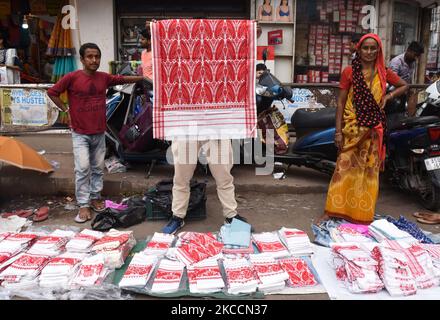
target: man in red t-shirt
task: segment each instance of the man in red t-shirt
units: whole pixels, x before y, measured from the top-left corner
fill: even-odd
[[[97,212],[105,210],[105,206],[100,198],[103,185],[105,146],[106,114],[106,91],[108,87],[120,84],[133,83],[144,80],[143,76],[116,76],[97,71],[100,65],[101,51],[95,43],[87,43],[80,46],[80,59],[84,69],[72,72],[66,75],[48,90],[48,95],[61,110],[70,112],[75,168],[75,185],[76,199],[80,209],[75,221],[82,224],[92,218],[90,207]],[[59,97],[66,89],[70,107],[66,109]]]

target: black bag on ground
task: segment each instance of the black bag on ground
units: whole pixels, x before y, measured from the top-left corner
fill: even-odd
[[[144,198],[147,210],[147,220],[162,220],[169,219],[172,215],[172,195],[173,179],[167,179],[161,181],[146,193]],[[193,179],[190,183],[190,198],[187,213],[185,219],[190,220],[200,220],[206,218],[206,184]]]
[[[127,228],[134,225],[138,224],[142,222],[146,219],[146,209],[144,200],[139,197],[131,197],[127,202],[128,208],[124,210],[119,210],[107,208],[103,213],[98,213],[92,223],[92,229],[99,231],[106,231],[112,228]]]

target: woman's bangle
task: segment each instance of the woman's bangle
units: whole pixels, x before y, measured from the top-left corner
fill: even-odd
[[[335,136],[338,135],[342,135],[342,132],[337,132],[336,131]]]

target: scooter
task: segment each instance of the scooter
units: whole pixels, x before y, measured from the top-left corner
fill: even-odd
[[[404,99],[396,99],[386,106],[388,131],[387,140],[387,147],[386,172],[389,176],[390,181],[401,189],[415,194],[425,208],[434,211],[440,209],[440,90],[440,80],[426,88],[427,99],[417,106],[415,117],[404,117]]]
[[[290,167],[294,165],[299,167],[304,166],[330,175],[334,172],[337,150],[334,141],[335,127],[335,108],[326,108],[322,110],[314,112],[303,110],[296,111],[293,115],[291,121],[296,131],[296,140],[293,144],[289,144],[287,152],[283,154],[273,154],[273,161],[285,164],[282,178]],[[290,87],[282,86],[280,81],[267,70],[261,75],[256,88],[257,100],[257,108],[258,114],[271,107],[273,101],[278,100],[282,101],[287,98],[288,100],[292,95],[292,91]],[[265,128],[258,128],[263,130]]]

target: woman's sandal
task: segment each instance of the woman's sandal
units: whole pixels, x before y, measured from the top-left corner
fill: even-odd
[[[430,219],[425,217],[426,218],[419,218],[416,220],[420,223],[431,225],[440,224],[440,217],[438,218],[434,218]]]
[[[415,218],[419,218],[424,219],[428,218],[428,219],[434,215],[436,213],[422,212],[415,212],[412,214]]]

